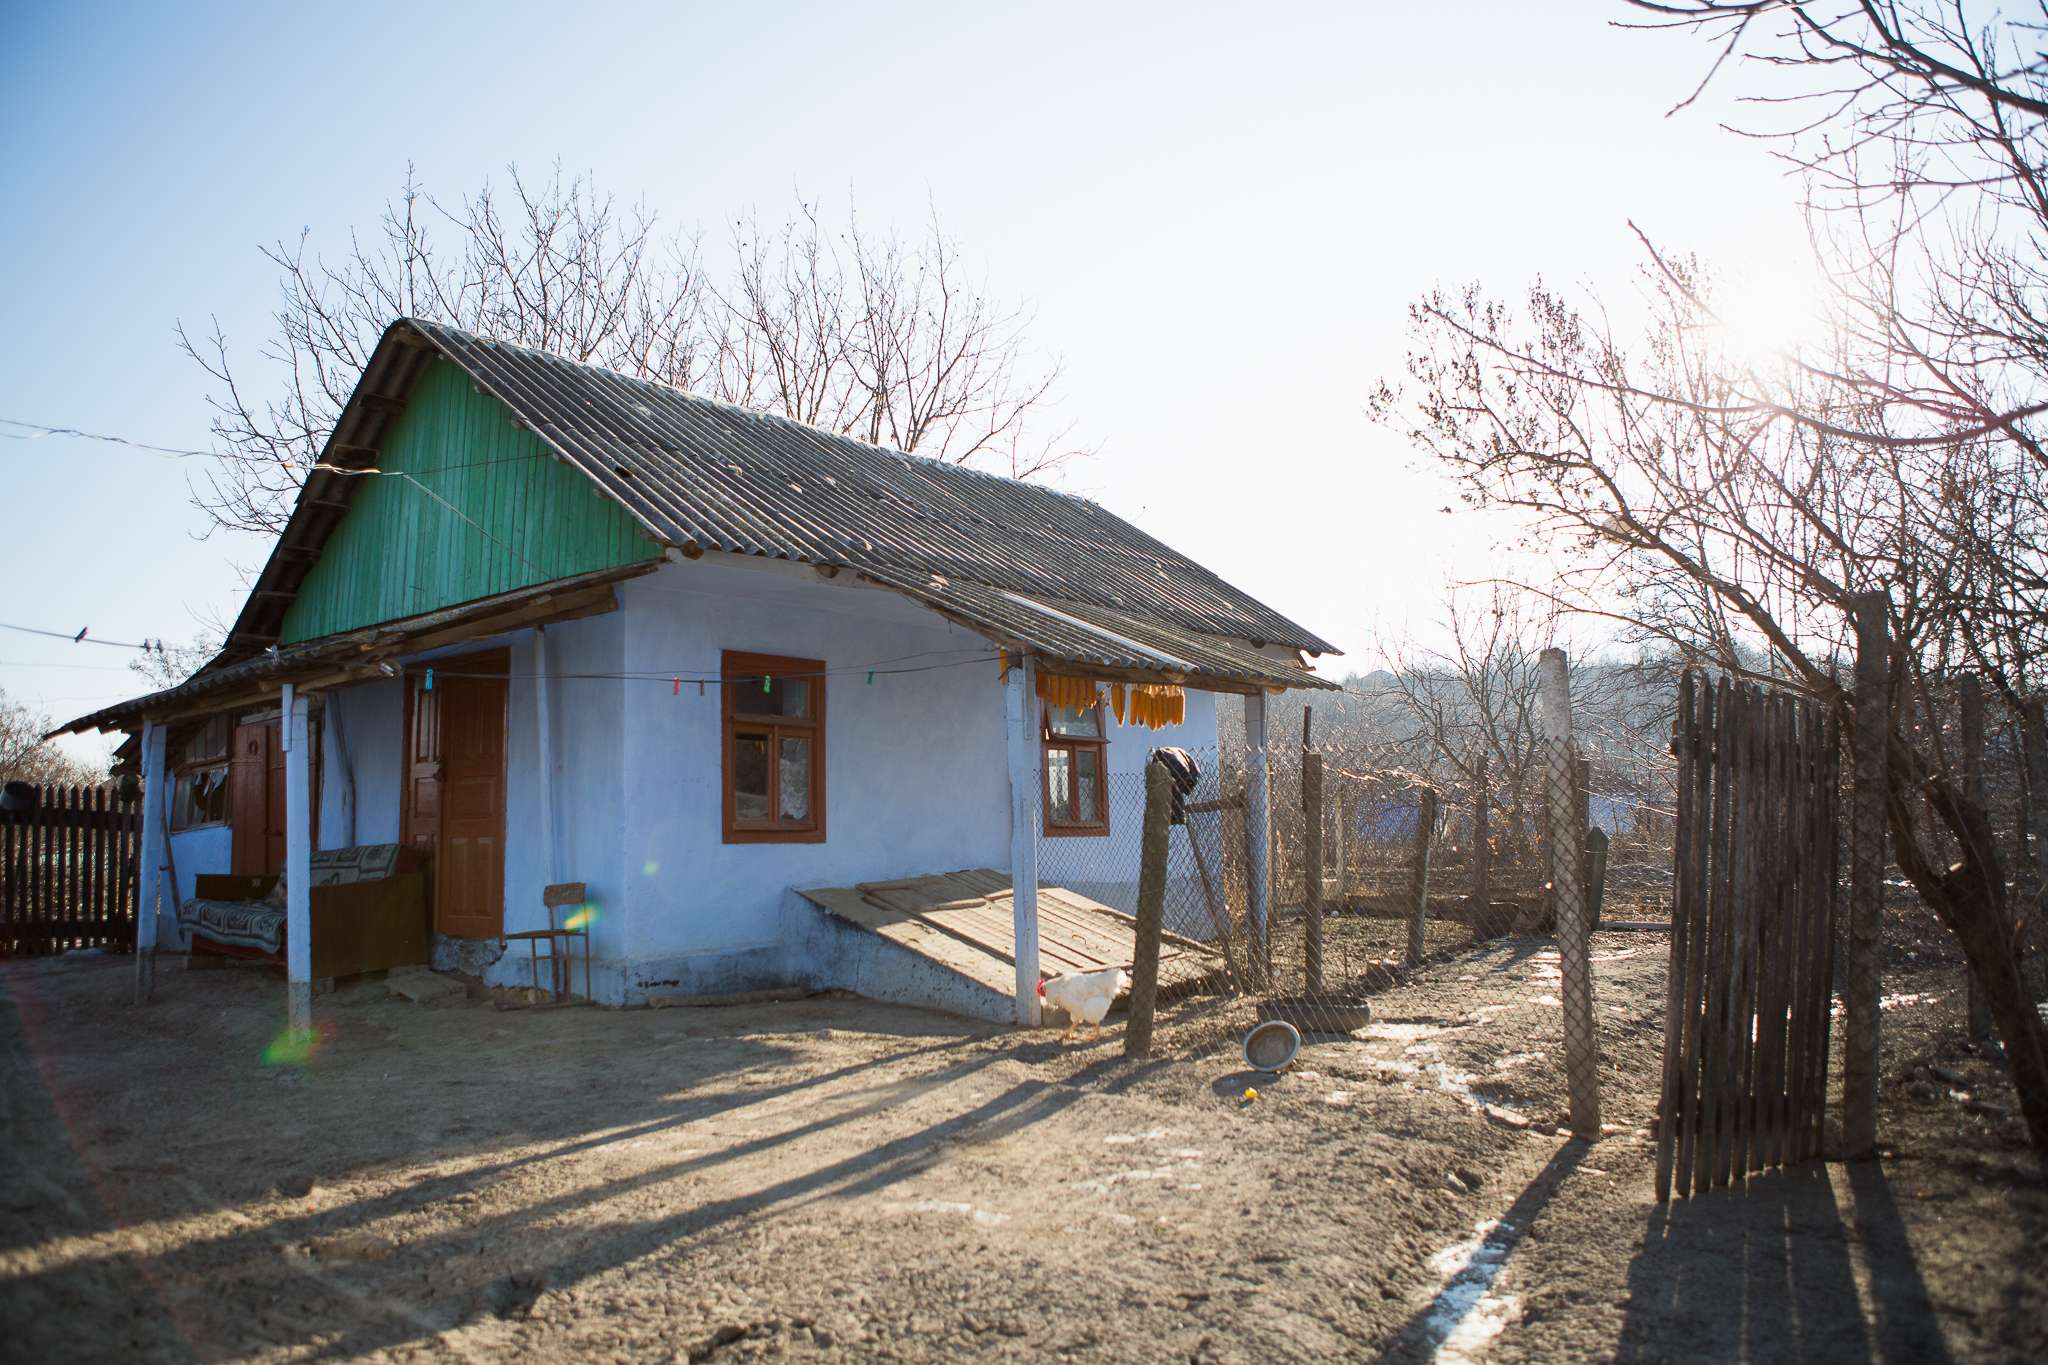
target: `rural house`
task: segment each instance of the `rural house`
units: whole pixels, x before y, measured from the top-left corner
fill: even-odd
[[[902,453],[427,322],[400,319],[382,337],[218,656],[186,683],[82,717],[65,728],[139,731],[145,794],[141,941],[283,957],[299,1021],[318,978],[413,960],[525,985],[533,964],[503,936],[562,923],[543,888],[581,883],[573,917],[590,932],[575,986],[608,1003],[809,983],[1008,1015],[1013,995],[950,996],[909,958],[864,955],[850,925],[795,892],[971,869],[1002,870],[1018,1018],[1036,1021],[1038,839],[1101,837],[1140,813],[1111,801],[1108,774],[1140,770],[1155,745],[1214,749],[1218,694],[1243,697],[1252,769],[1262,776],[1266,696],[1285,688],[1326,687],[1310,663],[1333,646],[1088,500]],[[322,887],[411,869],[421,891],[387,924],[360,886],[321,911]],[[192,918],[232,877],[283,882],[208,922]],[[1267,823],[1263,781],[1248,796],[1254,829]]]

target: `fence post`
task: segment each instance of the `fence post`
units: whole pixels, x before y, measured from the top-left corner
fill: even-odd
[[[1423,957],[1430,877],[1430,866],[1437,812],[1437,793],[1432,788],[1422,788],[1418,800],[1418,823],[1412,851],[1407,957],[1408,966],[1419,965]]]
[[[1576,1136],[1591,1141],[1599,1137],[1600,1119],[1597,1039],[1594,1019],[1588,933],[1581,876],[1583,833],[1578,827],[1577,770],[1572,735],[1570,697],[1566,658],[1562,649],[1550,648],[1539,659],[1538,720],[1546,754],[1545,783],[1549,812],[1552,883],[1562,978],[1562,1001],[1571,1128]]]
[[[1141,1058],[1150,1056],[1157,991],[1172,798],[1171,779],[1164,765],[1154,758],[1146,769],[1146,798],[1142,837],[1130,1010],[1125,1036],[1124,1056]]]
[[[1981,681],[1975,674],[1967,674],[1959,680],[1960,737],[1965,798],[1983,813],[1989,829],[1989,812],[1985,788],[1985,741],[1983,699]],[[1987,1040],[1994,1032],[1987,1001],[1975,971],[1970,969],[1967,976],[1967,1025],[1970,1037]],[[1992,849],[1969,850],[1970,858],[1981,865],[1996,862]]]
[[[1890,720],[1888,602],[1884,592],[1860,594],[1854,602],[1857,654],[1855,663],[1854,718],[1853,856],[1845,993],[1843,1154],[1850,1159],[1869,1157],[1875,1151],[1879,1042],[1883,874],[1887,860],[1886,789]]]
[[[1272,870],[1273,832],[1268,734],[1268,704],[1263,691],[1245,695],[1244,720],[1246,745],[1246,831],[1249,910],[1247,972],[1256,983],[1268,982],[1271,976],[1270,906],[1273,885]]]
[[[1474,907],[1473,926],[1475,937],[1488,937],[1493,931],[1492,917],[1491,868],[1488,756],[1482,749],[1476,765],[1471,863],[1471,879],[1470,898]]]
[[[1018,1025],[1035,1028],[1040,1022],[1038,987],[1041,969],[1037,905],[1040,802],[1042,763],[1039,747],[1039,712],[1033,662],[1028,655],[1011,664],[1005,683],[1005,721],[1010,803],[1010,841],[1014,954],[1014,1008]]]
[[[1304,751],[1302,771],[1302,801],[1304,820],[1304,950],[1305,956],[1304,989],[1311,994],[1319,994],[1323,988],[1324,927],[1323,918],[1323,838],[1322,823],[1323,777],[1322,754]]]

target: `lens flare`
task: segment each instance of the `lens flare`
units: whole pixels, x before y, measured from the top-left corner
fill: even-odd
[[[643,875],[649,878],[653,878],[659,873],[660,863],[655,860],[648,860],[643,865]]]
[[[569,930],[586,930],[595,924],[598,918],[598,907],[593,903],[586,902],[564,919],[563,928]]]
[[[333,1028],[331,1021],[320,1020],[310,1029],[286,1028],[266,1046],[261,1056],[261,1064],[268,1067],[284,1067],[305,1068],[322,1051],[331,1039]]]

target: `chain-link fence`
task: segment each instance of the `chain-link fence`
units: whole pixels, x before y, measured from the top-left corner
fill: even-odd
[[[1257,761],[1240,745],[1191,753],[1199,778],[1181,790],[1168,840],[1163,915],[1164,932],[1212,954],[1215,970],[1178,993],[1213,996],[1234,1028],[1253,1016],[1285,1018],[1313,1032],[1347,1032],[1365,1022],[1368,998],[1424,959],[1456,954],[1503,933],[1553,931],[1549,836],[1540,788],[1510,802],[1440,782],[1404,762],[1398,746],[1275,744]],[[1101,787],[1106,829],[1041,837],[1037,869],[1041,885],[1064,888],[1130,914],[1138,912],[1146,774],[1142,770],[1107,773]],[[1584,779],[1599,769],[1580,764],[1576,799],[1594,826],[1611,832],[1606,859],[1586,859],[1582,879],[1603,877],[1623,891],[1606,912],[1661,919],[1669,913],[1671,809],[1653,799],[1603,800]],[[1253,856],[1262,788],[1270,853],[1263,863]]]

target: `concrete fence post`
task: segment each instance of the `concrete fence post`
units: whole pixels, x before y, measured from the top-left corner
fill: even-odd
[[[1579,826],[1579,771],[1574,750],[1567,661],[1562,649],[1545,649],[1539,660],[1538,723],[1545,756],[1544,782],[1549,828],[1550,866],[1560,959],[1570,1125],[1574,1134],[1589,1141],[1599,1138],[1600,1124],[1598,1057],[1582,858],[1584,835]]]
[[[1311,994],[1319,994],[1323,988],[1324,942],[1323,851],[1323,762],[1321,753],[1305,752],[1302,759],[1302,804],[1304,821],[1303,875],[1304,879],[1303,915],[1304,925],[1304,989]]]

